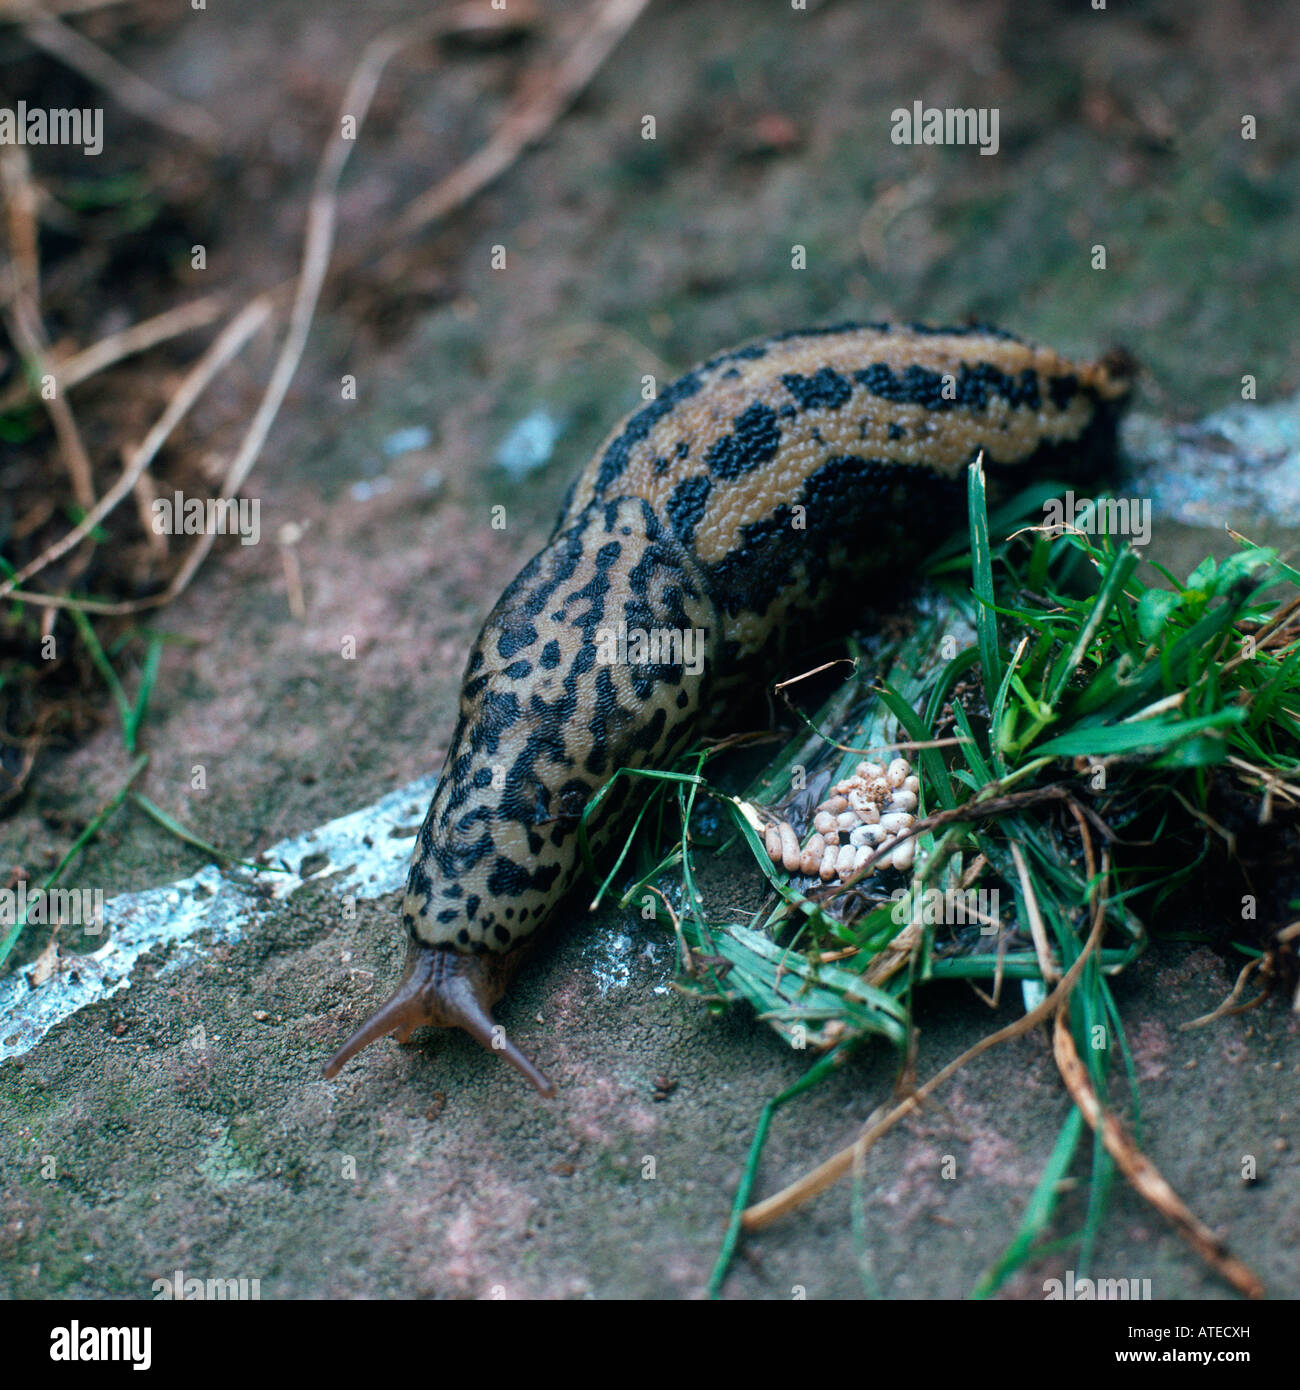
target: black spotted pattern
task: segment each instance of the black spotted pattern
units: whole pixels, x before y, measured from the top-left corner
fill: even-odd
[[[783,374],[781,378],[782,383],[796,399],[800,410],[808,410],[817,408],[838,409],[852,397],[852,386],[847,379],[829,367],[824,367],[810,377],[794,373]]]
[[[623,431],[608,447],[601,461],[598,476],[598,490],[604,492],[622,474],[635,447],[645,439],[658,421],[671,413],[680,402],[697,394],[701,388],[703,371],[697,369],[674,382],[655,399],[634,415],[626,424]]]
[[[1004,460],[985,449],[991,484],[1041,471],[1065,478],[1086,475],[1112,458],[1123,394],[1091,368],[1040,371],[1014,336],[984,325],[943,328],[851,324],[781,335],[716,356],[676,381],[626,421],[574,486],[549,545],[519,573],[493,609],[467,662],[458,721],[438,786],[416,842],[401,916],[413,939],[462,951],[506,952],[545,923],[582,873],[577,830],[591,799],[603,789],[600,811],[588,824],[592,850],[600,856],[644,799],[644,784],[618,770],[665,766],[686,749],[720,694],[775,673],[782,650],[813,631],[836,587],[863,573],[902,572],[965,515],[965,477],[889,456],[874,423],[894,406],[910,408],[908,422],[886,420],[888,442],[926,440],[914,412],[970,412],[972,420],[1087,405],[1067,434],[1039,435],[1032,456]],[[706,521],[715,539],[734,496],[763,497],[758,471],[779,456],[788,433],[800,438],[798,486],[739,515],[724,558],[705,563],[695,546]],[[641,663],[620,655],[610,635],[638,633],[703,634],[703,668],[693,673],[682,641],[657,644]],[[861,331],[857,364],[836,344],[837,365],[809,366],[807,343]],[[1001,365],[982,359],[975,345],[951,376],[937,368],[957,354],[930,344],[937,335],[1011,345],[988,349]],[[680,438],[656,427],[697,397],[707,405]],[[660,489],[655,503],[634,493],[632,476]],[[880,335],[890,337],[890,362],[915,357],[901,368],[881,360]],[[765,381],[749,400],[735,383]]]
[[[618,767],[660,763],[680,751],[694,729],[706,679],[689,675],[681,659],[636,666],[600,664],[601,633],[610,628],[691,629],[706,627],[713,611],[672,526],[662,524],[646,502],[631,500],[593,502],[512,584],[488,620],[468,667],[480,673],[464,686],[461,721],[416,846],[404,909],[418,939],[451,943],[456,949],[504,951],[545,917],[556,899],[578,877],[577,825],[590,798]],[[630,803],[630,787],[618,787],[592,840],[603,844]],[[452,885],[458,898],[465,882],[475,887],[462,903],[450,903]]]
[[[716,478],[732,480],[774,458],[780,446],[780,432],[775,411],[765,403],[755,402],[735,418],[733,431],[719,438],[710,448],[706,457],[706,465]]]
[[[919,405],[931,411],[965,410],[984,412],[996,396],[1014,408],[1023,406],[1036,411],[1041,403],[1038,372],[1029,367],[1014,377],[986,363],[961,366],[953,379],[946,374],[919,364],[911,364],[899,374],[886,363],[878,362],[854,372],[854,379],[874,395],[900,404]]]

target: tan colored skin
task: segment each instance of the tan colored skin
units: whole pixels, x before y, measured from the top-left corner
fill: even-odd
[[[876,571],[898,571],[936,545],[960,512],[966,465],[982,452],[993,487],[1037,473],[1093,472],[1113,455],[1116,422],[1129,394],[1128,370],[1117,362],[1079,365],[993,329],[869,325],[786,335],[721,355],[689,373],[619,425],[578,479],[551,541],[511,584],[490,614],[467,663],[456,732],[416,845],[402,913],[409,940],[407,968],[395,994],[331,1059],[327,1076],[372,1040],[394,1030],[403,1041],[419,1025],[461,1026],[524,1073],[544,1095],[555,1089],[504,1037],[489,1012],[581,870],[576,826],[586,802],[622,768],[668,766],[740,684],[764,678],[838,589]],[[705,632],[704,671],[691,676],[679,658],[654,668],[600,662],[601,636],[620,627]],[[596,853],[622,828],[633,797],[620,787],[591,831]]]

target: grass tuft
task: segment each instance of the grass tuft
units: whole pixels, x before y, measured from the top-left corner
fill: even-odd
[[[983,1298],[1047,1248],[1075,1247],[1075,1266],[1085,1274],[1118,1164],[1130,1178],[1147,1162],[1111,1122],[1112,1090],[1138,1118],[1136,1077],[1108,979],[1135,959],[1149,939],[1142,916],[1156,911],[1231,838],[1219,823],[1221,803],[1249,807],[1261,820],[1300,807],[1300,576],[1273,552],[1238,537],[1238,554],[1201,563],[1184,581],[1154,567],[1170,587],[1146,583],[1133,550],[1108,535],[1012,525],[1042,504],[1040,487],[988,517],[982,465],[969,471],[969,552],[948,545],[931,561],[929,585],[907,634],[863,648],[850,642],[845,680],[811,716],[796,709],[797,729],[739,794],[709,775],[715,750],[695,750],[685,771],[645,774],[651,790],[638,821],[660,800],[660,836],[619,903],[647,905],[679,941],[680,989],[717,1009],[745,1005],[813,1063],[803,1078],[764,1106],[710,1290],[718,1292],[740,1237],[772,1114],[835,1070],[851,1050],[878,1038],[908,1056],[914,991],[935,979],[965,979],[996,1003],[1009,981],[1020,982],[1027,1011],[1042,1001],[1078,960],[1095,918],[1098,942],[1058,1010],[1084,1072],[1069,1079],[1089,1114],[1073,1106],[1008,1249],[972,1287]],[[906,878],[892,870],[842,888],[786,874],[765,852],[762,831],[777,816],[806,832],[817,790],[846,775],[865,753],[906,744],[922,785],[914,869]],[[695,861],[703,842],[694,813],[709,800],[721,811],[766,897],[751,918],[709,911],[699,894]],[[1052,1234],[1062,1183],[1080,1157],[1086,1120],[1095,1130],[1085,1214],[1077,1231]],[[955,921],[929,907],[969,888],[997,894],[993,920]],[[1218,1272],[1250,1293],[1250,1278],[1226,1256]],[[599,895],[626,873],[631,836]],[[1161,1210],[1187,1235],[1187,1222],[1172,1206]],[[862,1152],[853,1161],[860,1206]]]

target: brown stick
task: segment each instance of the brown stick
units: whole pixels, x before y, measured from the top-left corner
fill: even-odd
[[[303,353],[331,256],[336,218],[338,185],[357,140],[342,138],[343,118],[353,118],[355,136],[365,119],[384,69],[403,47],[435,30],[443,21],[437,12],[387,30],[367,45],[344,93],[333,133],[320,161],[307,214],[301,269],[288,328],[261,402],[229,466],[219,497],[228,501],[239,490],[256,460],[287,393]],[[160,600],[167,603],[184,590],[215,542],[215,531],[202,534]]]
[[[484,146],[439,183],[409,204],[392,225],[391,241],[400,242],[470,200],[510,168],[523,152],[543,137],[587,85],[646,7],[650,0],[606,0],[592,21],[584,23],[581,37],[564,57],[552,78],[536,93],[518,104]]]
[[[41,320],[36,200],[25,149],[6,145],[0,153],[0,177],[4,185],[8,214],[11,260],[8,293],[8,323],[11,337],[25,360],[24,365],[39,376],[49,375],[46,334]],[[69,404],[57,388],[48,399],[42,393],[42,401],[51,420],[78,504],[87,509],[94,505],[95,497],[90,462]]]
[[[468,201],[503,172],[531,144],[537,141],[584,87],[649,0],[610,0],[561,66],[560,77],[546,88],[542,98],[529,100],[482,149],[405,211],[405,235]],[[255,461],[296,369],[330,258],[337,180],[355,141],[344,142],[336,135],[322,158],[309,211],[301,273],[298,277],[290,327],[259,409],[227,471],[221,494],[223,500],[233,496]],[[387,30],[368,45],[351,80],[340,111],[355,117],[358,132],[381,71],[398,49],[420,37],[464,25],[463,7],[447,13],[439,12]],[[166,605],[184,590],[211,548],[215,537],[203,534],[164,593],[142,600],[109,602],[19,591],[12,598],[41,607],[117,615],[130,614]],[[265,293],[277,301],[296,283],[288,280]],[[517,16],[502,16],[502,24],[517,24]],[[496,164],[503,152],[510,153],[504,163]],[[335,270],[356,264],[355,258]]]
[[[23,34],[34,44],[110,93],[121,106],[139,116],[214,151],[220,145],[221,129],[215,120],[200,108],[164,93],[139,77],[77,30],[48,14],[23,24]]]
[[[1053,984],[1060,976],[1060,970],[1052,955],[1045,924],[1043,920],[1032,881],[1021,848],[1013,841],[1009,841],[1009,847],[1021,886],[1032,939],[1040,971],[1046,984]]]
[[[80,523],[7,580],[0,582],[0,598],[6,597],[18,586],[72,548],[102,521],[134,487],[137,481],[181,419],[185,416],[210,382],[270,317],[270,301],[264,296],[251,302],[223,331],[184,378],[161,415],[138,448],[130,452],[130,462],[117,481],[89,511]]]
[[[864,1131],[855,1142],[840,1151],[811,1172],[773,1196],[751,1206],[742,1214],[741,1225],[747,1232],[762,1229],[826,1189],[850,1171],[859,1152],[863,1153],[899,1121],[914,1111],[949,1078],[975,1057],[1004,1042],[1023,1035],[1049,1019],[1060,1004],[1067,1000],[1088,958],[1099,944],[1105,920],[1104,903],[1102,899],[1096,908],[1091,931],[1079,955],[1053,991],[1034,1009],[1009,1025],[984,1038],[942,1069],[876,1123]]]
[[[1252,973],[1261,966],[1263,958],[1255,958],[1248,961],[1239,974],[1229,995],[1212,1011],[1195,1019],[1181,1023],[1179,1027],[1180,1031],[1188,1031],[1209,1025],[1221,1018],[1243,1012],[1248,1008],[1253,1007],[1253,1003],[1240,1008],[1234,1007],[1243,992],[1246,983]],[[1265,997],[1260,995],[1255,1002]]]
[[[58,362],[50,364],[59,388],[64,391],[89,379],[113,364],[196,328],[203,327],[220,317],[226,308],[226,297],[219,293],[202,297],[141,321],[110,335]],[[0,397],[0,413],[10,411],[31,396],[31,384],[24,379],[14,382]]]
[[[1246,1297],[1263,1298],[1264,1286],[1251,1269],[1228,1252],[1224,1244],[1187,1208],[1155,1166],[1142,1154],[1117,1118],[1101,1106],[1077,1052],[1068,1024],[1068,1000],[1062,1000],[1054,1022],[1054,1055],[1061,1075],[1076,1105],[1135,1190],[1172,1224],[1185,1241],[1223,1278]]]

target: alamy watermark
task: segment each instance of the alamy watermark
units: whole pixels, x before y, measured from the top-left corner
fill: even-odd
[[[1151,529],[1151,503],[1149,498],[1077,498],[1071,489],[1063,498],[1053,498],[1044,503],[1044,524],[1049,527],[1053,536],[1058,536],[1067,529],[1090,535],[1104,534],[1127,537],[1136,545],[1144,545],[1149,541]]]
[[[620,623],[617,628],[600,628],[596,630],[597,651],[596,660],[599,665],[619,665],[681,667],[686,675],[699,676],[703,669],[706,631],[700,628],[683,629],[665,628],[643,629]]]
[[[103,1327],[83,1324],[74,1319],[69,1325],[55,1327],[51,1330],[50,1360],[55,1361],[130,1362],[134,1370],[148,1370],[151,1365],[151,1328],[134,1326]]]
[[[19,101],[16,107],[0,107],[0,145],[36,146],[55,145],[81,146],[84,155],[97,156],[103,151],[103,108],[47,108],[29,107],[25,101]]]
[[[982,935],[993,935],[1001,930],[1000,907],[1000,891],[996,889],[940,889],[931,887],[915,892],[899,887],[891,895],[894,904],[891,915],[897,925],[962,925],[978,923]]]
[[[172,498],[158,497],[150,503],[152,530],[158,535],[238,534],[243,545],[257,544],[260,537],[260,499],[239,498],[187,497],[177,490]]]
[[[1076,1278],[1075,1271],[1069,1269],[1064,1280],[1055,1278],[1045,1280],[1043,1284],[1044,1296],[1047,1301],[1125,1301],[1148,1300],[1152,1298],[1150,1278]]]
[[[999,108],[929,108],[917,99],[911,108],[897,108],[891,112],[891,141],[896,144],[917,145],[978,145],[982,156],[996,155],[999,148]]]
[[[104,891],[100,889],[29,889],[26,880],[19,880],[14,887],[0,889],[0,927],[11,926],[20,921],[40,925],[68,925],[85,927],[90,933],[102,932],[104,925]]]
[[[234,1301],[260,1300],[260,1278],[215,1278],[201,1279],[195,1276],[187,1276],[178,1268],[172,1278],[158,1278],[151,1283],[155,1301],[181,1300],[192,1301]]]

